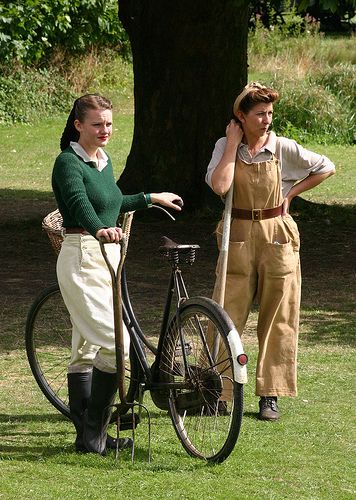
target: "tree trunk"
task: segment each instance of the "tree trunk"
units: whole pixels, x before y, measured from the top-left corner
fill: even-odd
[[[204,181],[206,169],[216,140],[225,134],[225,128],[231,116],[233,100],[247,81],[247,41],[249,12],[248,2],[237,0],[182,0],[170,2],[166,0],[119,0],[119,16],[130,39],[133,58],[135,110],[134,135],[130,153],[119,183],[124,193],[170,191],[176,192],[184,198],[186,209],[200,209],[215,199]]]

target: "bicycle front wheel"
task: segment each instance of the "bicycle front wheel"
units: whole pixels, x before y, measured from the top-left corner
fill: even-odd
[[[41,390],[50,403],[64,415],[70,419],[68,400],[67,377],[67,369],[71,355],[71,344],[72,328],[70,317],[61,295],[58,284],[54,284],[43,291],[37,298],[30,309],[27,319],[25,337],[27,357],[33,374]]]
[[[170,386],[169,412],[177,435],[186,451],[193,456],[215,463],[222,462],[230,455],[238,438],[241,424],[243,408],[243,385],[235,381],[234,367],[230,342],[228,337],[233,328],[231,320],[220,306],[210,299],[198,297],[186,300],[169,325],[162,347],[160,359],[160,380]]]

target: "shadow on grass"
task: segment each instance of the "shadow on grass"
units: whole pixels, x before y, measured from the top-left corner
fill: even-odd
[[[34,445],[23,443],[24,436],[19,433],[19,439],[17,444],[0,444],[0,455],[1,461],[13,461],[36,462],[39,460],[54,459],[56,464],[68,465],[73,464],[79,465],[82,469],[87,468],[100,467],[100,469],[111,470],[116,468],[132,466],[158,473],[173,472],[177,472],[177,461],[179,461],[179,470],[198,470],[210,465],[208,462],[191,457],[185,453],[183,449],[169,450],[169,454],[173,463],[167,463],[167,451],[161,452],[156,449],[151,451],[151,459],[149,462],[149,451],[148,446],[143,445],[135,446],[134,458],[132,462],[131,449],[121,450],[116,458],[115,450],[108,450],[107,454],[103,456],[91,453],[77,453],[73,444],[55,445],[49,440],[54,433],[45,433],[41,434],[31,433],[26,435],[26,438],[37,436],[43,440],[41,445]],[[63,432],[64,435],[68,433]]]
[[[22,460],[28,462],[34,461],[37,462],[41,457],[41,459],[45,458],[56,457],[63,454],[66,450],[64,447],[58,446],[53,447],[49,446],[26,446],[19,444],[21,445],[0,445],[1,460]]]
[[[303,282],[302,299],[302,322],[308,323],[304,337],[309,343],[354,344],[356,321],[355,315],[356,209],[355,205],[332,205],[318,204],[295,198],[291,211],[298,222],[302,240],[301,254]],[[0,351],[4,352],[23,347],[24,323],[28,309],[37,293],[50,283],[55,275],[55,258],[45,234],[41,233],[40,216],[51,202],[33,198],[37,195],[29,190],[14,191],[0,190],[0,197],[11,197],[8,203],[0,203],[4,214],[0,228],[0,236],[3,240],[0,273],[0,316],[1,320]],[[133,285],[130,291],[134,297],[135,313],[137,304],[138,316],[149,308],[150,321],[157,311],[161,315],[161,306],[152,295],[152,275],[155,271],[151,255],[156,255],[160,236],[173,226],[179,241],[195,241],[201,245],[196,266],[192,268],[188,281],[189,289],[198,287],[199,295],[211,296],[216,256],[215,238],[213,233],[214,221],[218,221],[219,213],[210,213],[207,219],[201,213],[201,219],[192,217],[188,212],[180,214],[174,224],[160,219],[159,215],[144,211],[138,215],[138,225],[134,227],[130,242],[130,254],[127,263]],[[149,224],[149,218],[155,218],[155,223]],[[50,193],[43,193],[46,200]],[[15,222],[12,215],[16,210]],[[147,306],[154,307],[154,312]]]
[[[243,413],[243,418],[246,418],[244,417],[254,420],[259,420],[258,416],[258,412],[247,411]]]
[[[0,413],[0,423],[7,424],[16,424],[40,422],[42,423],[47,422],[51,422],[53,423],[67,421],[69,420],[60,413],[52,414],[21,414],[23,415],[6,414]]]
[[[304,308],[301,317],[301,321],[302,329],[304,322],[307,326],[306,330],[302,333],[301,338],[309,344],[314,345],[314,344],[343,345],[352,347],[356,347],[356,321],[355,304],[350,303],[344,305],[343,311],[325,308],[316,310],[312,308]]]
[[[54,196],[52,191],[36,191],[28,189],[0,189],[0,202],[3,202],[15,200],[21,204],[22,201],[26,202],[31,201],[35,202],[38,201],[50,201],[54,200]]]
[[[356,206],[353,204],[335,204],[315,203],[304,199],[300,197],[296,197],[292,202],[291,207],[291,213],[296,220],[316,221],[328,217],[330,223],[342,223],[345,227],[349,225],[355,224],[355,212]]]

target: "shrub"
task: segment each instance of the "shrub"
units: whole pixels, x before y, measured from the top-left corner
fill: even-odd
[[[351,143],[356,124],[355,118],[351,119],[349,111],[342,101],[328,89],[311,80],[301,81],[283,81],[275,79],[267,83],[279,91],[281,95],[280,101],[275,106],[276,111],[273,125],[277,133],[290,137],[300,142],[314,140],[320,143]]]
[[[8,76],[0,76],[0,123],[4,123],[27,122],[48,116],[52,114],[67,110],[73,102],[73,93],[66,82],[55,69],[44,69],[36,70],[32,69],[22,70],[18,69]]]
[[[351,64],[340,63],[330,67],[321,68],[308,77],[316,83],[322,86],[328,90],[333,94],[352,110],[356,110],[356,66]]]
[[[54,58],[50,62],[51,67],[56,67],[61,73],[63,78],[65,79],[76,94],[81,94],[87,92],[97,92],[105,94],[108,90],[117,92],[125,96],[132,95],[133,89],[133,72],[132,65],[128,60],[124,59],[114,50],[109,48],[102,49],[95,48],[91,50],[88,50],[84,57],[78,58],[68,57],[68,55],[62,51],[57,51]]]
[[[35,64],[42,62],[50,56],[58,46],[72,53],[80,54],[84,53],[93,46],[107,46],[119,48],[122,53],[127,55],[130,51],[128,38],[118,19],[118,5],[117,0],[19,0],[15,2],[10,2],[5,6],[0,4],[0,61],[10,63],[15,60],[24,64]]]
[[[319,33],[317,24],[310,23],[294,37],[286,37],[286,28],[270,30],[258,25],[249,35],[249,59],[251,79],[259,79],[279,90],[281,94],[280,102],[276,106],[274,126],[278,133],[302,141],[313,139],[325,143],[353,143],[356,127],[356,67],[352,64],[354,49],[354,37],[328,38]]]

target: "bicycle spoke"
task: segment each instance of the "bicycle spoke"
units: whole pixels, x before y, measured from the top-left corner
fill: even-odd
[[[184,389],[172,389],[170,399],[170,411],[177,434],[186,450],[193,455],[213,461],[221,461],[230,453],[238,436],[242,412],[242,393],[234,380],[232,359],[227,338],[230,326],[223,324],[208,300],[207,307],[191,305],[186,307],[187,301],[180,312],[180,316],[171,322],[162,350],[160,369],[162,379],[170,383],[184,384]]]

